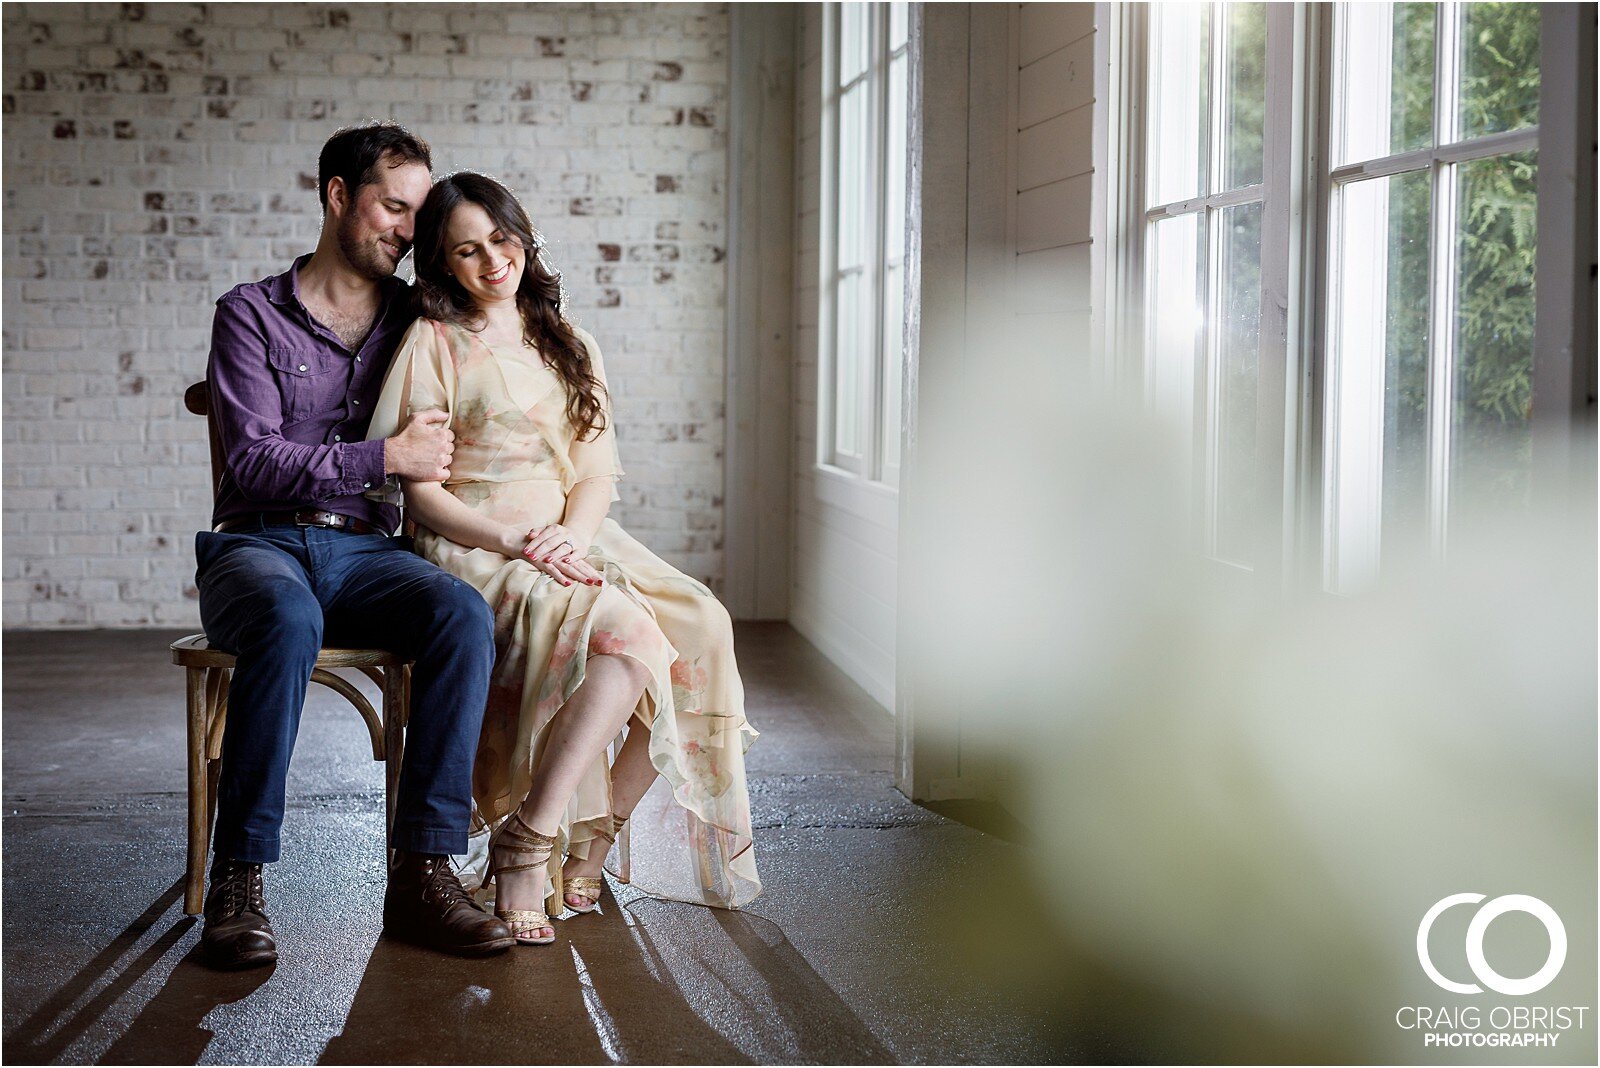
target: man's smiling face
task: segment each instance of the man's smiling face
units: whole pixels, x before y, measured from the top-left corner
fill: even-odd
[[[353,203],[347,203],[337,229],[338,244],[347,261],[362,275],[376,281],[393,276],[400,262],[411,249],[416,215],[431,188],[432,182],[428,169],[419,162],[404,162],[397,166],[387,156],[373,167],[373,181],[362,184],[356,191]]]

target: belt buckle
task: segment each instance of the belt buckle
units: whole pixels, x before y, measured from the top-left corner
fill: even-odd
[[[312,527],[327,527],[328,524],[317,519],[320,513],[313,510],[294,513],[293,520],[296,526],[301,528]]]

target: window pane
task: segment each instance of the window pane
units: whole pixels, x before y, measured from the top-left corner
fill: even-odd
[[[859,456],[862,451],[860,390],[861,362],[863,357],[864,309],[864,273],[854,272],[838,278],[835,362],[834,367],[834,452],[848,456]]]
[[[872,13],[872,5],[865,3],[844,3],[840,9],[840,60],[839,83],[842,87],[867,69],[869,56],[868,45],[868,34],[869,18]]]
[[[1174,424],[1186,448],[1192,443],[1196,389],[1196,372],[1204,318],[1198,297],[1200,243],[1199,216],[1193,214],[1158,220],[1151,228],[1151,264],[1146,312],[1149,336],[1147,383],[1150,398],[1157,411]]]
[[[903,268],[897,264],[885,271],[885,322],[883,392],[882,456],[885,468],[897,467],[900,459],[901,408],[904,295]]]
[[[1265,102],[1266,10],[1265,3],[1232,3],[1227,6],[1228,27],[1226,87],[1228,102],[1225,128],[1226,150],[1226,187],[1230,189],[1260,183],[1263,175],[1263,145]]]
[[[1431,180],[1426,170],[1348,184],[1338,194],[1332,286],[1337,297],[1331,312],[1335,342],[1330,379],[1331,409],[1327,475],[1329,587],[1337,592],[1352,592],[1376,577],[1381,547],[1421,544],[1426,532],[1427,476],[1427,395]]]
[[[1531,456],[1531,385],[1534,334],[1535,164],[1532,153],[1471,161],[1459,167],[1457,310],[1452,422],[1452,514],[1456,505],[1500,507],[1526,504]]]
[[[1431,147],[1433,142],[1434,81],[1437,5],[1430,3],[1396,3],[1392,9],[1391,57],[1391,93],[1389,153],[1398,153]]]
[[[1251,542],[1255,525],[1257,381],[1260,334],[1261,237],[1262,204],[1256,203],[1225,208],[1218,212],[1220,252],[1219,318],[1215,326],[1217,337],[1215,492],[1215,556],[1247,567],[1252,563]]]
[[[908,33],[908,3],[898,1],[890,3],[889,18],[889,35],[888,48],[891,52],[907,43]]]
[[[1382,545],[1408,554],[1423,549],[1427,534],[1428,464],[1427,380],[1431,337],[1429,321],[1430,222],[1433,190],[1428,172],[1421,171],[1387,177],[1389,204],[1387,240],[1384,376],[1384,433],[1382,471]]]
[[[1436,5],[1431,3],[1341,4],[1339,9],[1343,24],[1343,54],[1339,57],[1344,83],[1340,147],[1336,153],[1338,164],[1357,162],[1432,146]]]
[[[1151,207],[1189,199],[1205,192],[1207,132],[1209,124],[1209,4],[1176,3],[1151,6],[1150,92],[1150,121],[1147,143],[1148,174],[1147,203]]]
[[[867,212],[870,174],[867,115],[868,83],[862,82],[841,95],[839,119],[839,200],[838,267],[842,269],[865,264],[872,243]]]
[[[1534,125],[1538,122],[1540,41],[1539,3],[1470,3],[1462,6],[1460,125],[1463,138]]]

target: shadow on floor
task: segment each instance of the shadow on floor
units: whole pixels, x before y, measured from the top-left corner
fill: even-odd
[[[1027,829],[998,802],[979,800],[916,801],[918,806],[945,818],[991,835],[1014,844],[1024,844]]]
[[[243,1000],[269,981],[276,970],[272,967],[242,972],[218,972],[201,963],[198,943],[178,962],[165,984],[97,1062],[103,1064],[149,1064],[154,1050],[175,1064],[197,1064],[214,1038],[214,1032],[202,1025],[216,1008]]]
[[[882,1044],[790,942],[779,926],[755,914],[715,911],[712,916],[746,960],[759,973],[775,996],[781,1022],[798,1041],[797,1060],[859,1064],[896,1063],[893,1053]]]
[[[11,1063],[49,1063],[57,1060],[82,1036],[195,925],[195,919],[182,915],[118,972],[117,965],[180,900],[184,886],[181,878],[154,900],[149,907],[15,1029],[5,1042],[4,1059]],[[200,1021],[218,1005],[242,999],[266,981],[272,970],[231,975],[209,971],[192,959],[197,954],[191,950],[163,986],[163,996],[152,1002],[102,1059],[101,1063],[147,1063],[150,1049],[159,1048],[171,1063],[192,1063],[203,1053],[212,1035],[200,1028]],[[160,1011],[163,1005],[184,1007],[179,1024]],[[161,1018],[158,1035],[149,1035],[152,1013]],[[87,1001],[77,1004],[90,990],[96,990]],[[111,980],[95,989],[108,976]]]
[[[705,1063],[1060,1062],[1060,1047],[1007,983],[965,983],[971,961],[949,945],[949,918],[978,880],[1006,877],[1014,847],[912,805],[892,788],[893,720],[785,625],[739,625],[738,639],[752,721],[764,732],[748,766],[765,893],[737,914],[656,900],[621,884],[605,893],[602,913],[559,922],[557,943],[472,962],[380,940],[382,776],[358,727],[334,696],[308,699],[291,779],[284,859],[270,874],[267,899],[283,956],[274,970],[215,973],[197,959],[198,923],[179,914],[185,819],[182,689],[164,651],[176,634],[114,633],[7,635],[6,673],[3,1055],[11,1063]]]

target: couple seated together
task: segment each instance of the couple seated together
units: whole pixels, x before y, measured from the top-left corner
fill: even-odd
[[[653,895],[736,908],[759,893],[743,755],[756,733],[746,724],[728,614],[706,586],[661,560],[607,516],[621,476],[610,388],[597,340],[565,317],[563,288],[526,213],[508,189],[487,176],[461,172],[434,182],[427,143],[390,122],[339,131],[318,160],[323,220],[318,246],[279,275],[236,287],[218,300],[208,367],[211,409],[225,458],[211,530],[196,535],[197,581],[204,630],[212,644],[236,656],[227,711],[202,949],[214,966],[237,969],[273,963],[278,952],[265,901],[262,866],[279,859],[288,766],[312,669],[321,646],[380,647],[413,661],[410,707],[383,910],[384,935],[471,957],[555,940],[551,916],[595,911],[611,846],[622,833],[615,874]],[[414,250],[415,285],[394,277],[399,262]],[[402,502],[414,537],[398,535]]]

